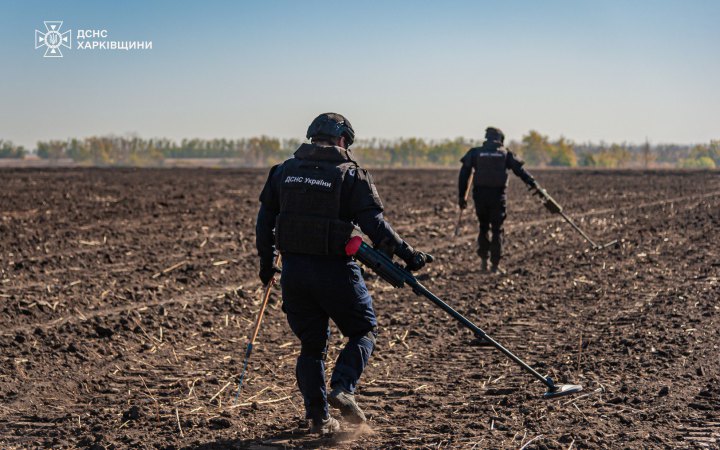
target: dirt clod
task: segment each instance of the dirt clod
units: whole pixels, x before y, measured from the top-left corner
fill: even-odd
[[[100,338],[108,338],[112,337],[114,333],[113,330],[109,329],[109,328],[98,325],[95,327],[95,331]]]
[[[214,417],[216,418],[211,418],[209,421],[209,428],[212,429],[221,429],[230,428],[232,425],[230,421],[226,418],[218,417]]]
[[[140,407],[133,405],[135,406],[131,406],[128,410],[123,413],[123,419],[126,420],[134,420],[132,421],[138,420],[141,418],[142,414]]]

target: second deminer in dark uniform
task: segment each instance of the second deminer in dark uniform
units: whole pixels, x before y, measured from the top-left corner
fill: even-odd
[[[499,265],[502,255],[503,233],[503,225],[506,215],[506,189],[508,181],[508,170],[510,170],[531,188],[535,188],[536,184],[533,178],[523,167],[524,162],[504,146],[504,135],[501,130],[490,126],[486,131],[483,146],[471,148],[461,160],[462,164],[459,176],[459,206],[462,210],[467,207],[467,202],[464,196],[473,170],[473,199],[479,224],[478,247],[477,252],[482,262],[482,270],[488,270],[488,255],[490,260],[492,272],[501,272]],[[488,238],[490,229],[492,233],[492,239]]]
[[[350,122],[340,114],[327,113],[319,115],[310,125],[306,134],[312,143],[301,145],[290,159],[272,168],[260,197],[261,205],[257,218],[256,242],[260,260],[260,279],[266,285],[277,268],[273,267],[274,250],[282,255],[281,287],[284,311],[291,329],[300,340],[301,348],[296,367],[297,384],[303,396],[307,419],[311,419],[311,431],[326,434],[339,430],[340,424],[328,413],[328,403],[339,410],[346,420],[356,423],[365,422],[365,415],[356,403],[353,393],[375,347],[377,322],[371,299],[357,263],[343,252],[356,224],[383,251],[404,260],[409,270],[418,270],[425,265],[428,256],[415,250],[402,240],[383,218],[383,206],[369,173],[357,165],[349,148],[356,136]],[[331,392],[327,395],[324,363],[330,331],[329,318],[333,321],[348,341],[336,360],[330,381]]]

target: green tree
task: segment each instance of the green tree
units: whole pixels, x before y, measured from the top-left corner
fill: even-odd
[[[716,168],[720,163],[720,140],[712,140],[708,145],[700,144],[693,147],[689,153],[688,157],[679,161],[679,165],[682,167],[691,167],[700,163],[691,163],[692,159],[697,161],[704,158],[712,160]],[[707,165],[707,160],[702,164]]]
[[[625,147],[618,144],[612,144],[610,148],[602,150],[593,156],[593,164],[589,165],[606,168],[621,168],[626,166],[631,159],[631,154]]]
[[[708,156],[703,156],[699,158],[689,158],[681,159],[679,165],[681,168],[692,169],[715,169],[717,166],[714,160]]]
[[[542,166],[546,165],[550,162],[552,150],[548,137],[542,135],[538,132],[532,129],[527,135],[523,136],[522,141],[521,152],[522,156],[529,165],[536,166]]]
[[[14,144],[10,141],[0,140],[0,158],[24,158],[26,151],[23,146],[18,146]]]
[[[577,166],[577,156],[575,153],[573,143],[561,136],[558,140],[550,145],[550,158],[549,165],[554,166],[558,166],[573,167]]]
[[[66,150],[68,146],[67,142],[63,141],[55,140],[50,141],[46,142],[39,141],[37,145],[37,153],[38,157],[55,161],[62,158],[66,156]]]
[[[453,140],[443,141],[431,145],[427,153],[427,161],[429,164],[447,166],[456,165],[462,157],[473,144],[461,137],[459,137]]]
[[[713,161],[717,164],[715,165],[720,165],[720,140],[711,140],[710,144],[708,146],[708,156],[713,159]]]

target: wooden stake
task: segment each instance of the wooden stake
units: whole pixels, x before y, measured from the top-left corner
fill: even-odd
[[[462,217],[465,209],[460,209],[456,226],[454,233],[454,235],[456,238],[459,234],[461,227],[462,221]],[[464,194],[464,199],[466,203],[469,196],[469,194],[472,184],[472,173],[471,176],[468,180],[468,182],[465,193]]]
[[[250,344],[254,344],[255,341],[259,332],[260,325],[267,305],[272,288],[276,281],[275,275],[273,276],[265,290],[264,296],[261,308],[257,317],[254,330],[250,340]],[[281,257],[279,253],[275,259],[274,265],[277,266],[280,264]]]

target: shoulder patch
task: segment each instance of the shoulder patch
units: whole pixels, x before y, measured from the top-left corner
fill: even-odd
[[[287,175],[283,180],[283,185],[286,187],[294,187],[292,188],[302,187],[319,188],[325,190],[332,190],[333,184],[333,180],[317,177],[293,175]]]

